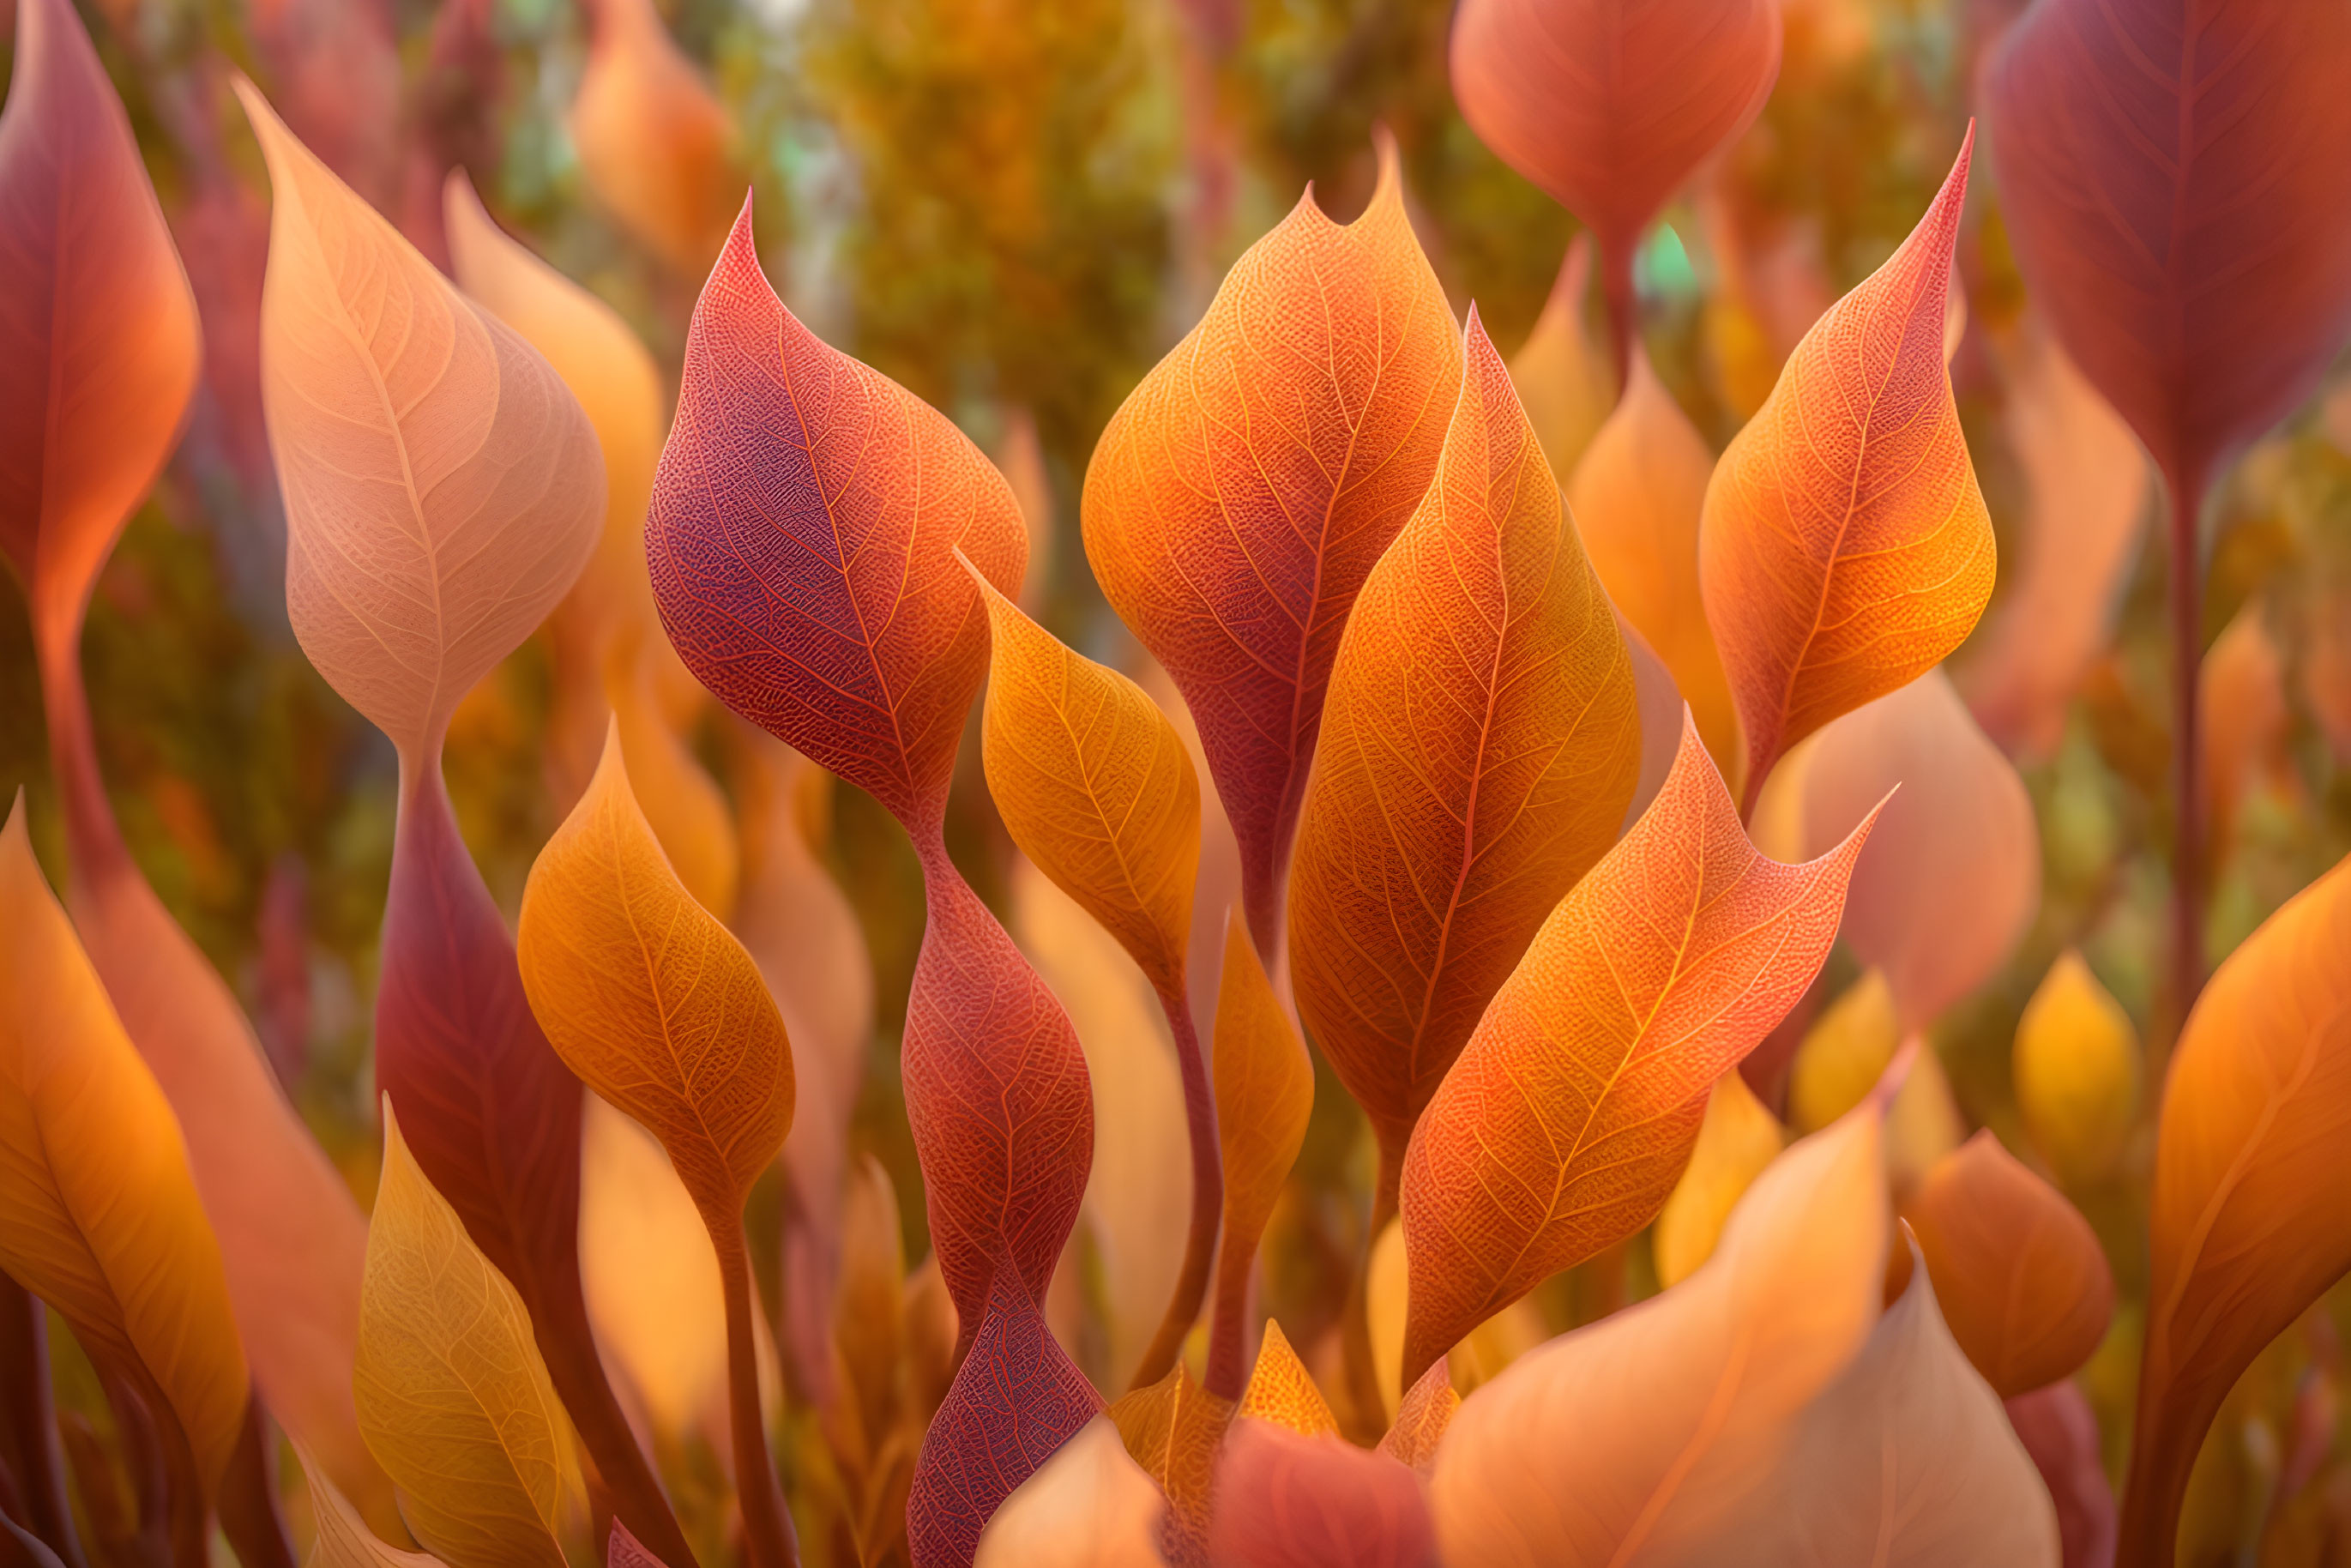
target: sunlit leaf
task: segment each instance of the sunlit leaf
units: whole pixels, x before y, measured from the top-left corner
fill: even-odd
[[[725,241],[731,208],[745,182],[733,156],[734,130],[726,111],[674,42],[651,0],[597,0],[589,9],[589,55],[568,115],[568,129],[590,188],[632,234],[681,274],[694,278],[705,272]]]
[[[1791,1068],[1788,1103],[1790,1119],[1798,1131],[1807,1133],[1823,1129],[1865,1099],[1891,1061],[1902,1039],[1890,990],[1882,974],[1873,968],[1841,993],[1813,1022],[1799,1046]]]
[[[2344,862],[2281,908],[2222,964],[2204,990],[2172,1055],[2161,1112],[2152,1206],[2149,1293],[2132,1464],[2123,1508],[2121,1562],[2168,1563],[2189,1472],[2216,1410],[2252,1358],[2351,1267],[2351,1210],[2311,1196],[2342,1191],[2351,1181],[2351,862]]]
[[[375,1536],[306,1446],[296,1447],[307,1485],[316,1532],[315,1545],[305,1568],[445,1568],[441,1560],[426,1552],[416,1552],[394,1548]]]
[[[1714,1526],[1766,1481],[1807,1406],[1834,1384],[1867,1343],[1878,1317],[1889,1225],[1874,1101],[1829,1130],[1795,1145],[1756,1181],[1734,1213],[1712,1258],[1679,1286],[1539,1348],[1464,1401],[1438,1450],[1430,1499],[1447,1561],[1489,1568],[1544,1568],[1562,1563],[1664,1563],[1707,1561]]]
[[[1203,1543],[1210,1514],[1216,1456],[1235,1413],[1235,1402],[1203,1389],[1181,1362],[1157,1383],[1132,1391],[1112,1405],[1107,1413],[1128,1453],[1164,1493],[1176,1536],[1196,1548]]]
[[[1488,1010],[1415,1134],[1405,1171],[1403,1213],[1412,1275],[1403,1376],[1407,1383],[1473,1327],[1552,1274],[1630,1236],[1655,1217],[1678,1179],[1698,1135],[1712,1083],[1754,1047],[1802,992],[1825,957],[1867,822],[1825,857],[1789,867],[1755,852],[1695,730],[1686,724],[1681,756],[1652,808],[1555,909]]]
[[[1305,1436],[1337,1435],[1339,1426],[1326,1400],[1275,1320],[1267,1320],[1259,1355],[1236,1413],[1237,1417],[1249,1417]]]
[[[2015,1032],[2011,1072],[2016,1102],[2038,1151],[2062,1176],[2085,1179],[2104,1176],[2114,1167],[2135,1124],[2141,1072],[2138,1036],[2127,1013],[2090,971],[2078,952],[2069,949],[2053,963],[2026,1006]]]
[[[1588,232],[1578,234],[1569,246],[1537,322],[1510,363],[1511,380],[1553,475],[1572,475],[1616,401],[1616,390],[1606,355],[1591,339],[1585,328],[1584,305],[1593,281],[1593,245]]]
[[[1419,1479],[1412,1469],[1387,1454],[1358,1448],[1334,1435],[1304,1435],[1254,1418],[1237,1421],[1218,1460],[1216,1511],[1209,1537],[1210,1559],[1223,1568],[1318,1568],[1343,1563],[1356,1568],[1437,1568],[1435,1536]]]
[[[1712,1254],[1730,1213],[1753,1181],[1780,1154],[1785,1143],[1785,1131],[1734,1070],[1717,1079],[1687,1166],[1654,1222],[1654,1253],[1659,1285],[1670,1287],[1688,1276]]]
[[[1165,1562],[1156,1543],[1169,1500],[1123,1447],[1119,1430],[1107,1415],[1093,1417],[1005,1499],[979,1537],[974,1568],[1162,1568]]]
[[[1465,336],[1460,393],[1427,494],[1363,584],[1332,669],[1314,774],[1302,811],[1293,864],[1289,957],[1304,1025],[1372,1121],[1383,1160],[1374,1222],[1388,1217],[1415,1122],[1545,916],[1614,839],[1640,768],[1640,728],[1630,666],[1605,596],[1569,525],[1554,481],[1501,362],[1473,310]]]
[[[1277,951],[1286,868],[1342,631],[1359,588],[1420,500],[1434,471],[1459,382],[1458,330],[1406,216],[1395,149],[1382,142],[1380,184],[1365,214],[1344,227],[1329,222],[1309,194],[1232,267],[1200,324],[1136,387],[1105,429],[1088,469],[1081,510],[1085,549],[1106,598],[1184,692],[1239,843],[1249,925],[1262,957]]]
[[[1443,1437],[1462,1401],[1455,1390],[1447,1369],[1443,1364],[1434,1363],[1415,1385],[1405,1392],[1395,1416],[1378,1447],[1379,1451],[1415,1469],[1426,1479],[1433,1470],[1435,1458]]]
[[[362,1433],[377,1459],[402,1490],[403,1518],[421,1543],[452,1568],[559,1568],[564,1561],[555,1535],[576,1479],[565,1417],[534,1343],[521,1298],[467,1237],[466,1229],[411,1155],[391,1101],[385,1097],[383,1170],[371,1222],[354,1387]]]
[[[1750,806],[1779,756],[1829,720],[1915,680],[1962,642],[1989,601],[1995,573],[1992,530],[1962,434],[1942,352],[1948,285],[1972,148],[1972,131],[1930,210],[1896,254],[1816,323],[1792,353],[1766,404],[1729,444],[1709,482],[1699,545],[1704,599],[1740,718],[1748,756],[1744,793]]]

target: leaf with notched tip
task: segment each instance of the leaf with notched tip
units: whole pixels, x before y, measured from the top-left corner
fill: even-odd
[[[2121,1562],[2169,1563],[2189,1471],[2220,1402],[2254,1356],[2351,1267],[2351,1208],[2311,1197],[2351,1186],[2351,861],[2343,862],[2276,912],[2224,962],[2200,996],[2171,1059],[2159,1123],[2153,1200],[2149,1302],[2132,1462],[2124,1504]]]
[[[1307,193],[1290,215],[1235,263],[1200,323],[1132,392],[1105,430],[1088,469],[1081,505],[1085,549],[1107,599],[1183,691],[1239,844],[1249,924],[1261,955],[1270,959],[1280,938],[1281,886],[1341,635],[1358,589],[1416,505],[1433,473],[1460,379],[1459,333],[1406,215],[1394,145],[1382,141],[1380,183],[1366,213],[1344,227],[1329,222]]]
[[[1681,753],[1652,808],[1554,910],[1496,997],[1416,1130],[1404,1171],[1402,1211],[1411,1273],[1403,1375],[1407,1384],[1473,1328],[1553,1273],[1632,1235],[1657,1214],[1681,1174],[1699,1131],[1711,1084],[1755,1046],[1801,995],[1826,956],[1869,820],[1828,855],[1792,867],[1761,855],[1749,841],[1693,726],[1686,717]]]
[[[1502,364],[1473,310],[1464,336],[1464,377],[1435,476],[1420,505],[1363,584],[1332,669],[1315,768],[1301,816],[1292,874],[1289,949],[1298,1008],[1309,1031],[1370,1118],[1380,1145],[1384,1210],[1417,1117],[1545,916],[1615,838],[1639,772],[1641,734],[1631,666],[1606,597],[1568,522],[1559,491]]]
[[[663,622],[684,663],[728,706],[881,801],[920,841],[936,833],[965,716],[987,671],[988,633],[979,596],[954,555],[958,549],[999,590],[1017,594],[1024,569],[1027,535],[1009,486],[946,418],[880,373],[823,343],[781,304],[759,270],[747,201],[693,312],[676,416],[660,463],[645,534],[650,571]]]
[[[1991,523],[1964,440],[1943,354],[1949,280],[1972,150],[1972,130],[1932,207],[1894,256],[1815,323],[1791,356],[1765,405],[1725,450],[1708,488],[1700,537],[1700,577],[1706,607],[1739,712],[1748,753],[1744,797],[1751,806],[1777,758],[1827,721],[1914,680],[1959,645],[1982,612],[1994,583],[1994,546]]]

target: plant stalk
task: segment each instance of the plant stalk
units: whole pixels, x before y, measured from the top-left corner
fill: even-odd
[[[1129,1385],[1139,1389],[1158,1381],[1173,1368],[1206,1298],[1222,1216],[1224,1187],[1216,1105],[1181,968],[1158,988],[1160,1001],[1174,1037],[1184,1092],[1192,1174],[1191,1211],[1184,1261],[1166,1312]]]
[[[745,1558],[748,1568],[799,1568],[798,1544],[768,1445],[760,1395],[753,1310],[755,1285],[749,1271],[747,1243],[739,1219],[730,1226],[713,1224],[711,1236],[718,1256],[725,1296],[730,1428],[737,1493],[745,1536]]]

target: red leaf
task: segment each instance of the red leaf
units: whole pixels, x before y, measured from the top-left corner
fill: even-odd
[[[1221,1568],[1437,1568],[1436,1536],[1419,1480],[1411,1469],[1385,1453],[1361,1449],[1334,1436],[1305,1436],[1247,1417],[1236,1423],[1226,1441],[1218,1467],[1216,1511],[1210,1528],[1210,1559]]]
[[[2119,1530],[2116,1500],[2103,1464],[2097,1420],[2080,1387],[2069,1381],[2061,1381],[2005,1401],[2009,1420],[2048,1489],[2058,1517],[2063,1568],[2114,1568]]]

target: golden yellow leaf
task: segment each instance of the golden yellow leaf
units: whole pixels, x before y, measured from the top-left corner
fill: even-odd
[[[2016,1103],[2037,1150],[2054,1170],[2069,1180],[2093,1180],[2110,1172],[2123,1152],[2136,1118],[2141,1072],[2139,1040],[2129,1016],[2096,978],[2076,950],[2068,949],[2052,966],[2023,1010],[2013,1042],[2012,1072]]]
[[[1801,1134],[1825,1127],[1856,1105],[1868,1094],[1892,1059],[1900,1039],[1891,992],[1882,974],[1873,968],[1836,998],[1807,1031],[1792,1065],[1789,1096],[1789,1118]]]
[[[0,1268],[62,1315],[93,1362],[131,1385],[149,1404],[168,1452],[177,1445],[200,1531],[202,1504],[220,1483],[244,1419],[250,1379],[232,1316],[219,1247],[202,1209],[178,1125],[151,1071],[136,1052],[33,856],[21,790],[0,835]]]
[[[370,1229],[354,1389],[363,1438],[402,1493],[404,1519],[422,1544],[454,1568],[563,1568],[555,1532],[576,1483],[568,1425],[539,1355],[521,1298],[472,1243],[455,1212],[417,1167],[385,1096],[383,1167]]]
[[[1711,1255],[1730,1214],[1750,1186],[1784,1147],[1784,1130],[1733,1069],[1716,1082],[1689,1164],[1654,1224],[1654,1253],[1659,1284],[1668,1288],[1687,1277]]]
[[[1253,1417],[1304,1436],[1337,1435],[1338,1422],[1312,1377],[1297,1356],[1278,1322],[1268,1319],[1259,1355],[1234,1418]]]
[[[1107,1416],[1114,1423],[1128,1453],[1165,1494],[1179,1532],[1196,1541],[1204,1541],[1209,1516],[1214,1469],[1217,1449],[1235,1414],[1235,1402],[1205,1390],[1181,1362],[1157,1383],[1132,1391],[1108,1407]]]
[[[1400,1217],[1388,1222],[1374,1241],[1367,1262],[1364,1289],[1367,1328],[1382,1418],[1392,1421],[1398,1410],[1403,1391],[1402,1370],[1409,1303],[1408,1258],[1403,1222]]]
[[[429,1553],[411,1552],[391,1546],[373,1534],[350,1500],[335,1487],[326,1469],[308,1446],[297,1441],[294,1446],[307,1483],[316,1532],[315,1546],[304,1568],[444,1568],[440,1560]]]

